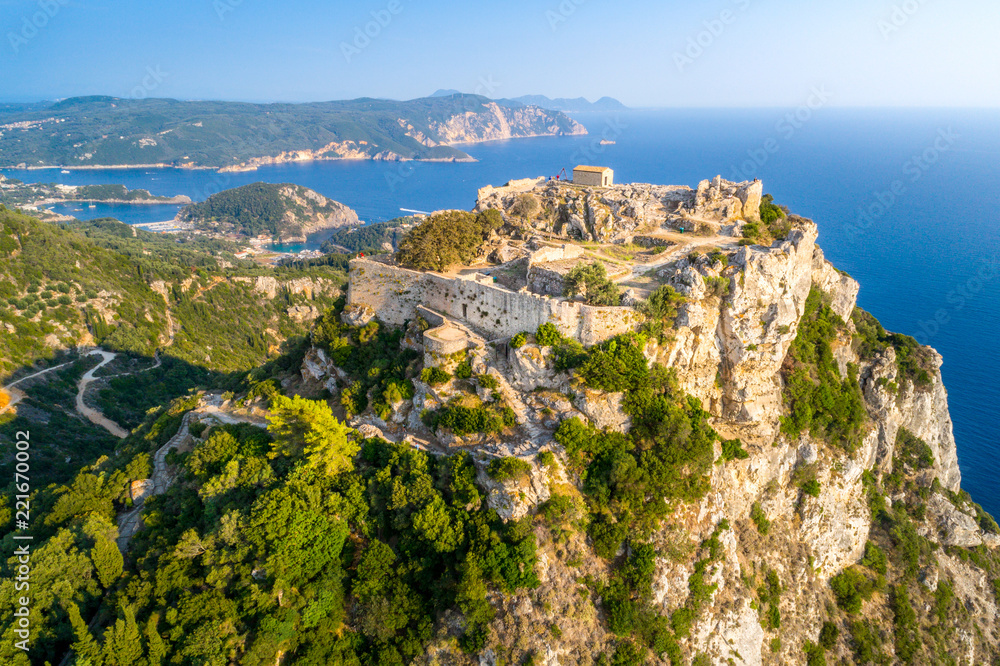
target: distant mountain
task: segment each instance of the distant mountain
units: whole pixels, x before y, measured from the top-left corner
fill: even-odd
[[[0,114],[0,166],[52,167],[147,166],[204,167],[251,170],[263,165],[299,161],[349,159],[453,161],[471,161],[471,156],[449,145],[534,136],[587,133],[583,126],[561,112],[473,95],[458,95],[403,101],[370,99],[300,104],[257,104],[228,102],[180,101],[169,99],[132,100],[101,96],[74,98],[44,105],[9,105]]]
[[[629,108],[614,98],[605,96],[593,103],[582,97],[573,99],[563,98],[552,99],[542,95],[527,95],[508,100],[504,100],[537,107],[564,112],[611,111],[623,111]]]
[[[620,111],[629,110],[626,106],[616,99],[606,96],[601,98],[595,102],[591,102],[583,97],[573,99],[567,98],[559,98],[553,99],[543,95],[526,95],[521,97],[499,100],[497,102],[531,106],[568,113],[598,111]],[[452,89],[439,89],[432,94],[432,98],[450,97],[463,94],[459,91]]]

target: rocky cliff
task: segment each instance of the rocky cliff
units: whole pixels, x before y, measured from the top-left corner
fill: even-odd
[[[507,139],[540,136],[578,135],[587,134],[587,130],[578,122],[561,113],[555,113],[535,106],[519,107],[502,106],[494,102],[489,102],[481,109],[459,113],[440,121],[431,121],[430,128],[439,143],[449,144],[458,143],[475,143]]]
[[[642,384],[613,386],[594,359],[614,356],[616,347],[604,345],[581,366],[567,361],[574,348],[544,329],[516,340],[485,342],[455,321],[449,338],[468,350],[446,356],[424,353],[424,364],[444,374],[414,378],[415,397],[358,414],[350,422],[365,433],[439,452],[471,451],[493,507],[508,520],[529,520],[540,544],[537,589],[490,597],[495,613],[485,648],[472,657],[460,652],[444,626],[421,664],[491,664],[695,663],[700,664],[940,663],[989,664],[1000,658],[1000,528],[960,490],[961,478],[939,355],[909,338],[888,333],[855,305],[860,285],[828,262],[817,244],[818,226],[798,217],[786,237],[768,246],[723,241],[760,214],[760,184],[728,184],[717,179],[696,189],[627,185],[597,191],[533,180],[481,191],[479,204],[559,233],[558,220],[587,240],[625,239],[639,230],[657,234],[674,221],[695,220],[722,232],[717,253],[673,252],[645,278],[682,296],[665,329],[612,343],[639,346],[646,372],[665,370],[682,394],[698,401],[716,435],[708,460],[699,462],[677,443],[691,441],[690,431],[643,434],[674,418],[669,410],[654,419],[636,403],[651,399]],[[502,430],[458,432],[426,416],[455,407],[508,408],[513,420]],[[648,457],[665,441],[676,477],[694,481],[687,491],[646,491],[628,511],[628,488],[648,488]],[[338,394],[352,382],[319,347],[307,354],[303,379]],[[604,539],[642,506],[665,501],[667,507],[654,523],[621,532],[608,552]],[[515,457],[529,464],[521,477],[497,481],[484,471],[497,457]],[[604,468],[593,442],[606,440],[634,450]],[[403,345],[427,353],[426,322],[409,326]],[[346,320],[358,326],[372,322],[379,312],[357,305]],[[566,436],[567,422],[592,426],[583,440]],[[527,195],[541,204],[535,218],[522,203]],[[652,560],[637,556],[651,546]]]

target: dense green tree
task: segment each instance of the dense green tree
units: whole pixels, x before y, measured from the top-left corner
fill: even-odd
[[[401,241],[397,258],[404,266],[424,270],[446,271],[449,267],[460,264],[468,264],[474,260],[487,236],[498,227],[498,211],[489,210],[477,215],[462,211],[450,211],[431,216],[416,227]]]
[[[113,540],[105,538],[99,538],[91,552],[91,556],[101,584],[106,589],[111,587],[123,573],[124,559],[117,545]]]
[[[335,418],[329,406],[325,402],[309,400],[298,397],[291,398],[276,396],[271,405],[269,430],[275,438],[273,454],[291,457],[304,455],[308,464],[332,476],[353,467],[352,459],[360,449],[348,436],[351,431],[349,427]]]

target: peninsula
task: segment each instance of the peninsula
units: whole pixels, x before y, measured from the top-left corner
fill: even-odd
[[[185,101],[166,99],[129,100],[111,97],[79,97],[47,105],[26,105],[21,109],[7,109],[0,125],[0,165],[31,169],[59,167],[69,169],[141,166],[152,167],[207,168],[246,171],[268,164],[320,160],[383,160],[468,161],[473,158],[450,144],[530,137],[586,134],[585,128],[565,114],[515,102],[495,101],[476,95],[458,95],[450,97],[418,99],[404,102],[365,98],[356,100],[301,104],[261,104]]]

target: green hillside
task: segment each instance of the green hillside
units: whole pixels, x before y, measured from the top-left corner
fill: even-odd
[[[5,130],[0,138],[0,165],[56,166],[160,164],[222,167],[289,151],[317,151],[335,142],[354,142],[356,148],[370,158],[386,151],[408,159],[468,159],[464,152],[448,146],[429,147],[408,134],[407,124],[429,138],[438,136],[432,125],[469,112],[492,118],[486,107],[490,99],[470,95],[447,98],[428,98],[404,102],[370,99],[302,104],[256,104],[229,102],[185,102],[168,99],[128,100],[109,97],[77,97],[43,107],[36,105],[13,107],[3,116],[5,123],[36,121],[33,126]],[[521,135],[549,133],[552,125],[571,132],[574,122],[560,112],[546,112],[516,130]]]
[[[277,239],[302,236],[311,229],[335,227],[358,222],[357,214],[345,206],[304,187],[292,184],[274,184],[259,182],[223,191],[213,195],[204,201],[185,207],[179,214],[180,219],[194,223],[197,228],[231,233],[254,238],[261,234]]]

